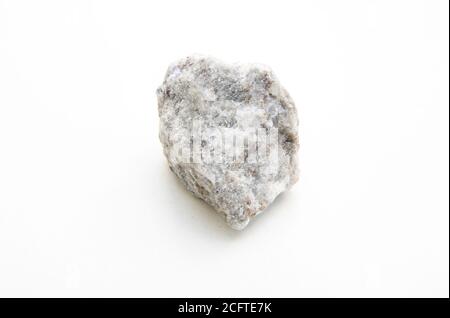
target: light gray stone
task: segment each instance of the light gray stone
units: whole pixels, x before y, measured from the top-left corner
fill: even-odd
[[[198,56],[191,56],[173,63],[168,69],[163,83],[157,91],[160,126],[159,136],[170,168],[178,177],[190,192],[205,201],[226,217],[227,223],[234,229],[243,229],[252,218],[264,210],[278,195],[292,186],[298,179],[297,157],[298,149],[298,118],[294,103],[287,92],[281,85],[271,70],[266,66],[254,64],[242,64],[228,65],[210,57]]]

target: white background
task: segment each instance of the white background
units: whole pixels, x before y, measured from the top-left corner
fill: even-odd
[[[38,1],[1,1],[0,6],[0,296],[103,296],[204,297],[277,296],[286,297],[449,296],[449,151],[448,144],[449,120],[449,30],[448,1]],[[158,138],[158,119],[155,90],[162,81],[168,64],[191,53],[209,54],[228,62],[257,62],[270,65],[297,103],[301,126],[300,181],[291,191],[281,196],[243,232],[232,231],[213,210],[184,190],[168,169]]]

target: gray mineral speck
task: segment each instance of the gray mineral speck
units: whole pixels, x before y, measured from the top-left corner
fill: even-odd
[[[191,56],[173,63],[168,69],[163,83],[157,91],[160,126],[159,135],[169,166],[190,192],[209,204],[225,217],[228,224],[235,229],[243,229],[253,217],[264,210],[278,195],[291,187],[298,179],[297,157],[298,147],[298,120],[295,105],[287,92],[281,85],[269,67],[257,64],[238,64],[228,65],[210,57],[198,56]]]

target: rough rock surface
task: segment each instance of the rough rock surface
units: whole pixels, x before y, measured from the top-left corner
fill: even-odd
[[[290,188],[298,179],[297,161],[298,143],[298,120],[295,105],[286,90],[282,88],[274,74],[267,66],[252,64],[227,65],[213,58],[201,56],[191,56],[173,63],[168,69],[163,83],[157,90],[160,125],[160,139],[171,170],[176,174],[189,191],[212,206],[225,217],[228,224],[235,229],[242,229],[248,224],[250,219],[262,211],[282,192]]]

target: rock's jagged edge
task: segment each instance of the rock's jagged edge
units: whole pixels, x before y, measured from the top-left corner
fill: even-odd
[[[205,201],[225,216],[227,222],[232,228],[240,230],[246,227],[250,220],[265,209],[278,195],[291,187],[298,179],[297,155],[299,146],[298,141],[298,118],[294,103],[287,92],[279,83],[272,71],[267,66],[255,64],[241,64],[229,65],[210,57],[197,55],[184,58],[169,66],[163,83],[157,90],[160,131],[159,136],[170,168],[195,196]],[[207,134],[208,128],[215,128],[226,136],[229,127],[240,133],[249,128],[278,129],[278,159],[256,164],[248,164],[243,157],[243,162],[226,160],[221,163],[181,162],[173,150],[182,146],[191,147],[194,156],[199,149],[192,149],[192,140],[185,140],[191,134],[193,120],[200,120],[204,125],[201,145],[214,144],[214,137]],[[247,149],[243,156],[249,156],[251,150]]]

